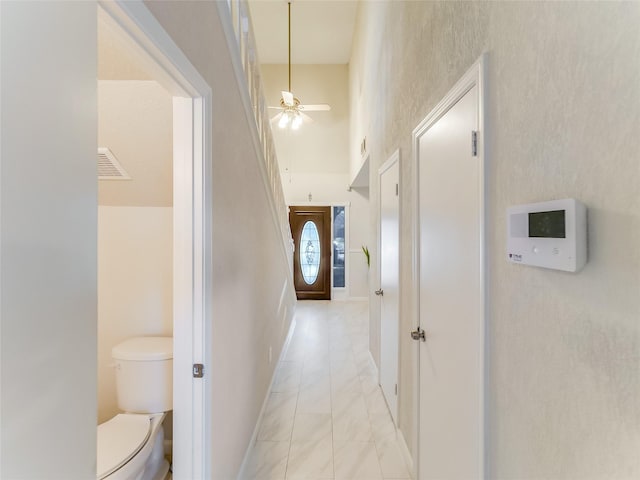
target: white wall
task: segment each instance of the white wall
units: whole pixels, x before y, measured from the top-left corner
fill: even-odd
[[[96,202],[96,5],[92,2],[1,2],[0,7],[0,119],[0,190],[1,194],[0,211],[0,405],[0,477],[7,479],[95,479],[96,451]]]
[[[98,211],[98,423],[106,421],[118,412],[115,384],[115,373],[112,367],[111,349],[126,338],[136,336],[171,336],[173,332],[172,271],[173,246],[172,207],[121,207],[99,206]]]
[[[242,104],[243,89],[239,86],[234,73],[216,2],[179,2],[146,2],[148,7],[212,88],[213,94],[213,247],[213,317],[209,319],[211,336],[207,340],[212,350],[211,364],[206,369],[211,386],[211,404],[207,406],[207,416],[211,421],[210,453],[206,458],[211,464],[210,478],[231,479],[236,477],[248,446],[280,352],[292,319],[295,298],[279,227],[271,213],[269,188],[260,168],[260,146],[253,142],[257,135],[251,119],[246,117]],[[273,362],[268,362],[270,346],[273,350]]]
[[[401,147],[401,247],[401,322],[400,427],[412,447],[415,431],[412,344],[407,334],[415,324],[411,278],[411,229],[412,203],[411,132],[484,50],[488,52],[487,185],[488,198],[487,251],[489,282],[487,337],[487,456],[488,478],[623,479],[640,477],[640,381],[638,356],[640,341],[640,172],[637,133],[640,122],[640,3],[551,3],[361,2],[351,68],[351,105],[356,119],[351,148],[353,163],[358,164],[356,147],[364,133],[368,136],[372,175],[395,149]],[[573,274],[508,264],[505,259],[506,208],[510,205],[566,197],[577,197],[589,207],[589,262],[582,272]],[[372,187],[371,204],[377,203],[378,192]]]

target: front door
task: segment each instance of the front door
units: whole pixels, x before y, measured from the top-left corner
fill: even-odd
[[[289,216],[291,231],[294,242],[294,283],[298,299],[308,299],[329,300],[331,296],[331,207],[303,206],[291,206]]]
[[[419,349],[420,400],[419,405],[419,480],[446,479],[483,479],[483,281],[482,276],[483,248],[482,233],[483,211],[482,191],[483,179],[482,161],[473,144],[479,128],[479,89],[476,83],[454,102],[443,106],[444,113],[420,135],[417,145],[419,188],[419,323],[424,333]]]

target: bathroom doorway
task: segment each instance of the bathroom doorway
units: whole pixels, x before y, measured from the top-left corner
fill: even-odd
[[[113,114],[110,124],[125,130],[128,125],[141,127],[137,157],[147,157],[146,166],[136,175],[140,179],[143,175],[151,178],[139,194],[145,199],[127,200],[126,214],[110,209],[129,236],[119,234],[123,248],[136,244],[144,249],[146,271],[128,275],[126,270],[118,272],[125,281],[134,284],[135,288],[121,288],[122,295],[134,298],[143,308],[127,314],[142,319],[129,336],[173,334],[174,367],[173,436],[173,478],[206,478],[209,470],[204,453],[208,436],[208,377],[196,378],[192,373],[194,364],[207,364],[207,353],[203,342],[209,332],[204,320],[209,317],[210,300],[205,268],[211,257],[211,184],[206,174],[211,169],[211,90],[142,2],[99,2],[98,30],[108,31],[108,41],[111,51],[98,50],[99,63],[110,58],[111,66],[101,65],[99,69],[103,83],[98,89],[100,100],[105,106],[98,116],[119,104],[128,108],[138,105],[139,110]],[[111,155],[127,175],[133,178],[124,157],[118,162],[118,148],[100,145],[105,156]],[[109,184],[111,190],[128,190],[136,179]],[[108,299],[109,306],[115,309],[124,298],[116,296]],[[154,140],[144,147],[141,138],[143,134]],[[112,256],[110,265],[123,261]],[[170,163],[167,174],[167,155]]]

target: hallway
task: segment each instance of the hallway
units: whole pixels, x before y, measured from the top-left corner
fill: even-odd
[[[245,478],[259,480],[318,480],[322,479],[349,480],[385,480],[410,478],[396,436],[395,429],[379,386],[377,370],[368,350],[369,333],[368,322],[368,306],[366,302],[298,301],[295,315],[296,327],[288,349],[277,371],[252,456],[249,460]]]

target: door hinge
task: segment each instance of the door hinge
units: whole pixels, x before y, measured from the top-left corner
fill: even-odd
[[[202,364],[193,364],[193,377],[196,378],[203,378],[204,374],[204,365]]]
[[[397,397],[398,393],[398,386],[399,385],[395,384],[395,394]]]
[[[472,156],[474,156],[474,157],[478,155],[477,150],[477,136],[478,132],[476,131],[472,131],[471,134],[471,144]]]
[[[397,197],[399,194],[399,185],[400,184],[396,183],[395,188],[395,193]]]

